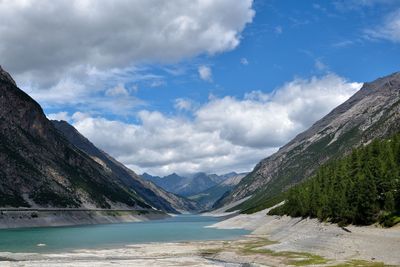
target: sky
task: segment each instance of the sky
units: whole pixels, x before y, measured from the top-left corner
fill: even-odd
[[[351,96],[367,82],[400,70],[400,0],[338,0],[328,1],[306,0],[172,0],[121,0],[107,1],[85,0],[0,0],[0,65],[11,73],[18,85],[40,103],[49,119],[67,120],[96,145],[138,173],[146,172],[157,175],[165,175],[175,172],[181,174],[199,172],[218,173],[251,171],[254,166]]]

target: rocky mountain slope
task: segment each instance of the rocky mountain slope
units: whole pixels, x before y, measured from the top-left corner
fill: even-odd
[[[157,205],[156,200],[157,193],[153,192],[154,197],[148,197],[155,186],[150,184],[142,187],[147,189],[146,194],[132,182],[132,186],[128,186],[128,181],[117,173],[72,144],[55,127],[52,122],[47,119],[38,103],[17,87],[11,76],[0,67],[0,203],[0,207],[14,207],[89,208],[146,209],[152,209],[152,205]],[[158,206],[166,210],[171,210],[166,205],[165,200],[159,200]]]
[[[229,177],[218,184],[201,192],[194,195],[187,197],[196,202],[202,210],[208,210],[212,208],[216,201],[235,187],[247,173],[238,174],[236,173],[231,173],[227,176]]]
[[[317,167],[328,160],[348,153],[355,147],[369,143],[372,139],[390,136],[400,131],[400,73],[395,73],[365,84],[355,95],[317,122],[309,129],[300,134],[274,154],[260,162],[237,186],[232,192],[218,201],[218,206],[222,206],[228,203],[250,196],[251,198],[233,209],[239,209],[250,212],[261,209],[281,192],[313,174]]]
[[[152,182],[158,186],[169,192],[176,193],[174,194],[179,194],[179,191],[176,189],[179,187],[183,184],[187,184],[185,183],[189,182],[187,178],[179,175],[175,173],[162,177],[158,176],[154,176],[147,173],[144,173],[140,176],[144,179]]]
[[[186,199],[167,192],[153,183],[142,178],[102,150],[98,149],[95,145],[82,135],[70,124],[64,121],[52,121],[54,126],[66,137],[68,141],[84,152],[110,172],[116,175],[124,185],[134,190],[148,203],[152,206],[160,210],[175,213],[181,211],[192,211],[196,209],[195,203]]]

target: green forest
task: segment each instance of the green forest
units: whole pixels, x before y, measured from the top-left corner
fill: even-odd
[[[385,140],[376,140],[365,146],[353,150],[351,154],[340,159],[333,160],[321,166],[314,176],[302,183],[291,188],[287,193],[285,203],[271,210],[269,215],[289,215],[293,217],[306,217],[317,218],[323,221],[328,221],[342,225],[352,224],[359,225],[368,225],[378,222],[385,226],[392,226],[400,221],[400,133],[392,138]]]

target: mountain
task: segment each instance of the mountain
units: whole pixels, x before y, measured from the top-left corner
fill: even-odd
[[[322,221],[328,221],[342,225],[354,224],[359,225],[368,225],[379,222],[385,226],[390,227],[400,222],[400,133],[388,139],[376,139],[367,145],[353,150],[351,154],[322,165],[310,179],[291,188],[288,192],[284,203],[270,210],[268,214],[277,215],[289,215],[293,217],[305,217],[317,218]]]
[[[398,72],[363,85],[361,89],[348,100],[317,122],[310,128],[296,137],[274,154],[263,160],[239,183],[235,189],[217,202],[219,207],[251,195],[251,198],[232,209],[240,209],[245,212],[251,212],[262,209],[273,202],[280,201],[276,197],[283,191],[311,176],[320,165],[330,160],[350,153],[353,148],[368,144],[372,139],[388,137],[400,131],[400,73]]]
[[[184,184],[177,188],[178,192],[178,194],[185,196],[189,196],[195,194],[212,187],[213,186],[217,183],[213,180],[205,173],[200,172],[190,177],[188,182]]]
[[[177,188],[186,184],[190,182],[190,179],[178,175],[178,174],[174,173],[167,176],[161,177],[157,176],[153,176],[147,173],[142,173],[142,178],[152,182],[158,186],[169,192],[176,193],[174,194],[179,194],[179,190],[177,190]]]
[[[139,195],[149,204],[153,207],[168,212],[176,213],[180,211],[187,211],[196,210],[195,203],[175,195],[166,191],[149,181],[145,180],[116,160],[105,152],[99,149],[86,138],[82,135],[71,125],[64,121],[52,121],[53,125],[64,135],[69,142],[84,152],[103,167],[104,169],[118,177],[123,185],[135,191]]]
[[[223,181],[214,186],[194,195],[187,197],[195,202],[204,210],[208,210],[212,208],[215,202],[219,199],[225,194],[231,190],[240,182],[242,178],[248,173],[238,174],[234,172],[226,175],[222,175],[227,179],[223,180],[220,175],[218,179]]]
[[[0,67],[0,166],[0,207],[62,207],[99,208],[136,208],[145,209],[152,208],[135,191],[123,185],[118,177],[104,168],[98,163],[69,142],[54,126],[45,116],[39,104],[17,87],[11,76]]]
[[[209,178],[218,184],[224,182],[226,180],[239,175],[238,173],[234,172],[230,172],[225,174],[220,175],[214,174],[208,174]]]
[[[234,172],[222,175],[211,174],[207,174],[203,172],[199,172],[185,177],[179,175],[175,173],[162,177],[157,176],[153,176],[147,173],[143,173],[142,176],[145,179],[151,181],[162,188],[169,192],[180,195],[185,197],[197,194],[216,185],[229,178],[237,174]]]

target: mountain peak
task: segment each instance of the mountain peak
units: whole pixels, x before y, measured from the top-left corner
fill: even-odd
[[[15,86],[17,86],[16,83],[9,73],[4,70],[0,64],[0,81],[3,81],[11,83]]]
[[[400,81],[400,72],[395,72],[391,74],[377,79],[371,82],[368,82],[364,84],[360,91],[369,91],[373,92],[377,90],[381,90],[382,91],[386,89],[399,89]]]

